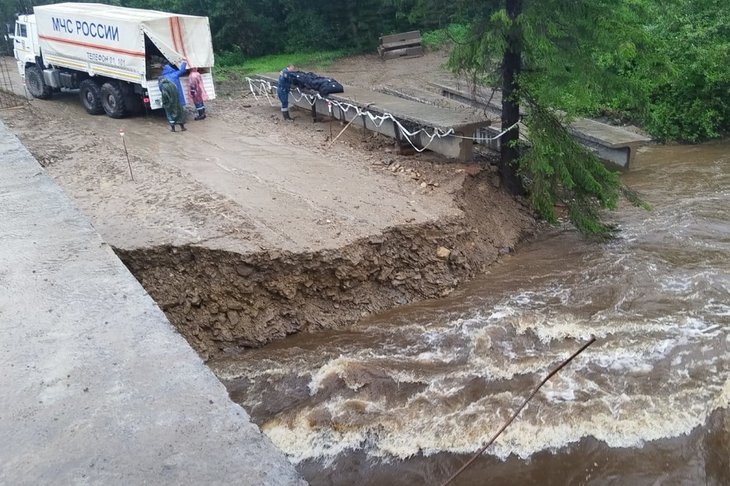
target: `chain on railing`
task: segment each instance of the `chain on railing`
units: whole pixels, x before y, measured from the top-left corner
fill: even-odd
[[[337,106],[342,114],[343,120],[350,110],[354,111],[353,120],[359,116],[366,116],[378,128],[388,119],[399,129],[400,133],[417,152],[423,152],[435,139],[448,137],[484,141],[493,141],[498,139],[518,125],[514,124],[492,137],[467,137],[458,135],[450,128],[444,131],[434,127],[431,133],[425,128],[420,128],[414,131],[409,130],[395,117],[389,113],[378,114],[346,102],[323,97],[319,93],[313,94],[304,93],[298,88],[290,92],[297,104],[304,100],[312,107],[319,99],[326,102],[331,113],[331,106]],[[268,81],[263,79],[246,77],[251,92],[256,100],[261,96],[265,96],[271,106],[275,105],[269,94],[273,92],[274,86]],[[412,139],[419,135],[427,137],[428,141],[423,147],[416,146]]]

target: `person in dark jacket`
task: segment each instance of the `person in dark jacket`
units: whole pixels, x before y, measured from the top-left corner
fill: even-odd
[[[186,131],[185,124],[185,112],[180,100],[181,99],[177,87],[169,79],[164,76],[160,76],[158,80],[158,84],[162,97],[162,103],[171,131],[175,133],[175,125],[178,124],[181,126],[181,131]]]
[[[293,121],[289,114],[288,107],[288,100],[292,77],[291,74],[295,69],[294,65],[290,64],[280,72],[277,85],[277,95],[281,103],[281,109],[284,120]]]
[[[185,72],[187,67],[187,61],[182,61],[179,69],[176,69],[169,64],[166,64],[163,68],[161,75],[173,83],[177,89],[181,105],[184,107],[186,104],[184,93],[181,85],[180,78]]]

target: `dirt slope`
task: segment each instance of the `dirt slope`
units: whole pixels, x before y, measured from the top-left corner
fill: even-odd
[[[67,191],[194,346],[205,356],[261,343],[292,332],[343,325],[398,304],[442,295],[478,272],[514,245],[534,226],[529,212],[502,191],[486,159],[477,164],[455,164],[433,154],[398,156],[390,140],[351,129],[332,145],[329,137],[341,129],[339,123],[314,123],[301,111],[294,123],[281,122],[278,108],[248,95],[245,83],[220,85],[221,97],[210,103],[208,120],[189,123],[187,133],[170,133],[161,115],[116,120],[85,114],[74,93],[63,93],[48,101],[33,100],[26,108],[0,112],[0,116],[45,167],[48,173]],[[380,82],[393,85],[403,78],[405,88],[443,74],[439,68],[444,55],[436,54],[377,71],[379,60],[369,56],[344,60],[330,69],[339,80],[373,86]],[[119,129],[123,129],[134,181],[130,175]]]

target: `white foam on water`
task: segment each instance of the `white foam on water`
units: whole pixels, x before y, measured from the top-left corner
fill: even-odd
[[[548,304],[548,301],[556,301],[561,305],[566,305],[570,300],[572,293],[571,289],[556,283],[554,283],[537,291],[528,291],[526,290],[511,294],[504,302],[496,304],[495,309],[513,309],[536,308],[541,308]]]
[[[515,309],[511,307],[504,305],[495,305],[491,313],[487,316],[487,320],[496,321],[500,321],[508,317],[516,315],[517,313]]]
[[[630,347],[624,347],[614,342],[608,343],[604,346],[599,346],[592,350],[588,359],[591,365],[613,372],[649,373],[653,368],[653,363],[667,356],[672,349],[681,344],[687,343],[684,339],[667,338],[656,341],[645,340]]]
[[[275,419],[261,427],[275,444],[287,453],[294,462],[318,458],[333,458],[344,451],[364,449],[373,457],[391,456],[402,459],[421,453],[427,455],[443,452],[470,453],[479,448],[503,423],[522,398],[503,393],[470,403],[465,409],[440,416],[427,401],[420,401],[418,407],[385,409],[381,415],[374,415],[357,428],[339,424],[333,427],[313,427],[307,416],[312,410],[301,411],[293,420]],[[534,413],[545,408],[529,406],[487,452],[503,459],[512,454],[525,458],[543,449],[558,449],[589,436],[604,442],[611,447],[637,447],[648,441],[685,434],[705,422],[713,410],[730,405],[730,387],[726,381],[723,387],[712,387],[704,393],[694,390],[684,391],[668,397],[630,396],[622,395],[593,400],[587,403],[571,404],[569,395],[562,396],[568,400],[555,405],[554,415],[562,420],[542,419]],[[335,416],[341,402],[329,407]]]
[[[561,402],[569,402],[574,401],[576,397],[575,392],[578,389],[576,381],[567,377],[568,376],[563,375],[561,380],[549,381],[541,391],[547,401],[552,403]]]
[[[683,277],[671,277],[660,280],[658,283],[660,291],[675,294],[685,294],[694,288],[698,284],[694,276],[685,276]]]
[[[453,362],[455,358],[450,354],[442,350],[438,350],[434,351],[430,351],[422,352],[412,358],[417,362],[432,364],[435,363],[447,364]]]
[[[512,300],[515,305],[523,305],[534,304],[541,305],[545,303],[545,302],[535,298],[536,294],[533,292],[523,292],[513,296]]]
[[[718,317],[723,317],[730,316],[730,305],[720,302],[716,302],[715,300],[711,300],[705,305],[704,310],[709,314],[714,315]]]
[[[464,404],[462,395],[466,384],[476,377],[485,381],[508,380],[520,375],[542,376],[577,347],[576,341],[595,334],[602,339],[549,382],[517,420],[489,451],[502,459],[513,453],[525,459],[539,450],[561,448],[591,435],[612,447],[640,447],[645,441],[681,435],[704,423],[712,410],[729,405],[730,385],[712,372],[725,366],[720,342],[730,343],[727,324],[711,323],[694,316],[666,316],[648,321],[612,321],[599,318],[591,322],[565,315],[556,319],[534,314],[521,314],[517,309],[506,306],[491,313],[479,313],[437,328],[429,327],[422,339],[434,348],[428,352],[416,344],[394,356],[371,349],[332,359],[311,373],[310,391],[313,395],[324,389],[324,383],[331,378],[343,379],[349,389],[356,392],[365,421],[352,412],[351,402],[334,395],[319,405],[333,416],[334,426],[307,419],[317,410],[309,408],[293,412],[295,416],[274,418],[262,427],[272,441],[296,462],[318,458],[332,459],[346,450],[363,450],[375,457],[406,458],[419,453],[428,455],[442,452],[469,453],[477,449],[515,410],[529,390],[495,393]],[[380,360],[389,360],[389,366],[376,368],[395,383],[423,383],[426,387],[394,404],[373,403],[359,393],[365,384],[353,380],[348,371],[352,367],[371,367]],[[621,387],[627,377],[650,373],[663,361],[676,369],[657,375],[666,382],[652,385],[652,394],[624,393]],[[467,347],[467,362],[435,369],[429,365],[446,365],[454,352],[448,344]],[[698,382],[694,369],[710,374],[705,382]],[[511,337],[510,330],[523,338],[518,342]],[[725,312],[724,306],[713,303],[713,309]],[[598,373],[596,383],[586,377]],[[458,336],[457,344],[444,338]]]
[[[347,368],[354,364],[363,364],[362,358],[356,357],[349,357],[342,355],[334,359],[330,360],[318,369],[311,375],[311,379],[308,385],[310,395],[313,396],[324,386],[325,381],[338,378],[342,379],[345,383],[347,387],[353,390],[357,390],[365,384],[350,379]]]
[[[307,418],[300,414],[292,421],[282,421],[275,419],[263,425],[261,429],[275,445],[285,452],[292,462],[298,463],[304,460],[316,458],[328,458],[332,459],[338,455],[349,450],[357,450],[366,443],[367,437],[363,431],[354,430],[344,431],[339,431],[332,429],[321,429],[313,431]]]
[[[236,363],[211,363],[210,365],[218,378],[223,381],[232,381],[243,378],[254,380],[261,378],[282,377],[290,373],[291,367],[287,364],[277,363],[271,360],[266,360],[251,364],[246,362]]]
[[[542,315],[534,316],[524,319],[519,319],[513,322],[519,334],[530,332],[537,336],[542,343],[547,344],[556,341],[564,341],[569,339],[584,340],[594,337],[599,339],[628,337],[635,339],[644,339],[653,334],[677,335],[682,334],[690,336],[702,332],[707,326],[703,319],[690,316],[665,316],[649,320],[630,320],[626,317],[621,319],[616,315],[603,317],[599,312],[592,320],[588,321],[568,315],[553,317]]]
[[[375,457],[407,458],[415,454],[472,453],[502,425],[532,389],[524,383],[536,382],[593,335],[599,340],[548,383],[488,452],[503,459],[512,453],[524,458],[544,449],[557,449],[591,436],[613,447],[639,447],[646,441],[683,435],[705,422],[714,409],[730,407],[730,383],[727,376],[728,357],[725,351],[730,343],[730,304],[725,300],[730,282],[717,268],[666,276],[665,263],[637,257],[629,242],[634,239],[630,228],[623,240],[609,249],[608,261],[598,261],[598,271],[589,269],[565,284],[551,281],[538,290],[526,290],[507,295],[471,314],[433,322],[387,326],[373,325],[363,331],[369,336],[383,337],[383,346],[346,350],[308,369],[304,361],[271,360],[250,364],[243,373],[234,367],[223,371],[223,376],[275,381],[288,374],[309,377],[308,390],[320,402],[288,411],[266,422],[261,429],[296,462],[320,458],[330,459],[349,450],[363,450]],[[591,303],[590,287],[598,276],[607,275],[597,291],[625,288],[608,305],[585,318],[572,309]],[[691,304],[660,317],[644,317],[636,306],[647,290],[658,291],[654,305],[673,299]],[[409,394],[387,403],[367,394],[369,379],[378,379],[378,385],[422,384]],[[681,228],[695,223],[685,220],[677,223],[675,214],[661,213],[651,223],[634,228],[635,235],[653,233],[656,224]],[[654,253],[666,242],[673,248],[687,238],[669,235],[663,238],[650,238],[642,252]],[[345,390],[332,389],[333,380],[342,380]],[[702,303],[706,286],[714,297]],[[656,316],[655,308],[648,308],[647,316]],[[474,398],[482,386],[486,396]],[[637,264],[643,279],[635,277]]]

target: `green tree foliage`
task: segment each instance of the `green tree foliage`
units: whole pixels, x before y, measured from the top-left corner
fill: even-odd
[[[657,80],[649,77],[647,84],[651,86],[646,103],[648,108],[638,118],[650,132],[663,139],[696,142],[721,135],[730,131],[730,3],[726,0],[674,0],[666,3],[664,9],[657,5],[653,12],[654,22],[648,26],[668,65],[668,74]]]
[[[631,54],[649,47],[645,39],[642,21],[646,15],[627,7],[624,0],[580,0],[569,2],[558,0],[523,0],[523,10],[518,21],[521,32],[521,47],[525,68],[521,76],[522,82],[541,102],[569,112],[584,111],[586,107],[595,107],[611,93],[624,93],[633,91],[635,87],[623,74],[622,65],[630,63]],[[502,54],[507,46],[506,34],[511,25],[503,7],[504,1],[494,0],[479,3],[477,7],[465,7],[472,19],[472,37],[468,43],[455,51],[452,57],[452,66],[458,69],[476,71],[478,81],[494,84],[499,77]]]
[[[8,33],[12,33],[14,28],[14,15],[17,10],[11,3],[0,2],[0,55],[12,55],[12,43],[9,38],[7,40],[5,37]]]
[[[323,49],[334,49],[345,47],[361,50],[372,50],[377,44],[378,36],[394,27],[395,11],[381,0],[341,0],[337,2],[311,2],[305,5],[296,0],[289,0],[287,4],[288,22],[288,30],[298,38],[296,42],[289,42],[286,46],[294,51],[303,47]]]
[[[452,66],[457,70],[471,72],[474,81],[503,86],[502,126],[514,127],[521,106],[528,114],[523,120],[528,129],[529,148],[520,150],[516,127],[503,135],[500,171],[508,187],[515,187],[514,173],[519,174],[522,185],[536,210],[549,221],[556,221],[555,205],[561,203],[567,206],[570,219],[581,232],[607,236],[612,228],[601,222],[599,208],[614,208],[622,191],[618,176],[605,168],[593,155],[575,142],[567,133],[553,112],[555,108],[587,103],[622,84],[619,78],[606,72],[598,61],[602,54],[620,52],[622,42],[640,35],[640,22],[634,22],[629,12],[622,12],[623,0],[581,0],[570,2],[555,0],[507,0],[482,3],[470,6],[473,20],[470,40],[456,48],[451,59]]]
[[[529,114],[525,120],[529,127],[528,137],[531,146],[519,159],[518,167],[532,205],[545,219],[552,223],[557,223],[556,207],[562,206],[567,208],[569,218],[579,231],[585,234],[603,236],[609,236],[614,228],[601,221],[600,210],[604,208],[613,209],[624,190],[619,181],[617,172],[608,171],[599,160],[583,146],[577,143],[567,131],[562,122],[556,114],[533,100],[527,100],[526,104]]]
[[[562,97],[553,87],[551,99],[558,105],[576,113],[591,115],[607,115],[637,122],[658,139],[697,142],[720,136],[730,131],[729,101],[730,76],[730,2],[722,0],[623,0],[610,7],[611,16],[596,22],[597,39],[602,42],[590,46],[592,63],[584,66],[592,70],[588,84],[579,76],[573,77],[572,88],[583,86],[582,94],[574,95],[576,89],[567,89]],[[548,93],[551,86],[561,86],[565,80],[549,77],[550,84],[542,87]]]
[[[236,52],[248,57],[274,53],[332,49],[373,50],[380,35],[392,32],[402,27],[410,27],[408,21],[398,16],[394,4],[385,0],[341,0],[337,2],[318,0],[303,2],[296,0],[119,0],[126,6],[203,15],[209,16],[215,49],[224,52]]]
[[[393,7],[395,11],[396,19],[406,22],[423,30],[433,30],[441,28],[453,22],[457,17],[459,12],[458,7],[456,2],[452,2],[440,0],[385,0],[384,3]]]
[[[565,2],[556,0],[537,1],[525,0],[522,21],[524,37],[524,59],[529,68],[523,73],[524,82],[542,102],[577,115],[603,115],[639,124],[657,139],[698,142],[727,134],[730,130],[730,3],[724,0],[606,0]],[[454,65],[463,67],[465,59],[476,58],[475,49],[482,49],[478,61],[483,81],[494,83],[495,66],[499,63],[504,31],[507,25],[500,13],[501,2],[492,0],[473,5],[463,1],[465,16],[471,19],[476,46],[456,54]]]
[[[548,108],[564,110],[570,115],[605,115],[638,123],[658,139],[697,142],[727,134],[730,130],[730,3],[725,0],[580,0],[568,2],[560,0],[492,0],[481,2],[461,2],[461,12],[470,22],[470,38],[453,52],[450,65],[457,70],[471,72],[476,83],[498,86],[506,70],[504,52],[515,47],[522,53],[517,96],[507,101],[528,102],[526,119],[532,148],[521,157],[514,168],[520,173],[535,207],[548,221],[555,218],[554,205],[561,202],[569,206],[571,219],[581,231],[604,233],[609,230],[598,218],[598,207],[613,207],[617,196],[623,195],[635,203],[642,203],[612,176],[604,172],[567,137],[562,136]],[[505,4],[520,4],[520,14],[515,21],[506,13]],[[508,38],[513,31],[519,31],[519,40]]]
[[[577,115],[600,115],[635,122],[659,139],[696,142],[730,133],[730,0],[522,0],[521,31],[524,38],[523,57],[526,68],[520,75],[537,100]],[[326,50],[330,49],[373,52],[379,35],[414,29],[424,32],[442,29],[452,23],[472,25],[472,48],[456,52],[454,63],[462,66],[465,59],[472,59],[482,81],[494,82],[495,66],[502,62],[505,29],[511,25],[504,14],[503,1],[493,0],[327,0],[103,0],[79,0],[209,16],[215,50],[229,60],[246,59],[273,53]],[[64,0],[0,0],[0,28],[4,34],[15,13],[29,13],[33,5],[56,3]],[[434,35],[434,44],[442,42]]]

